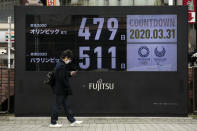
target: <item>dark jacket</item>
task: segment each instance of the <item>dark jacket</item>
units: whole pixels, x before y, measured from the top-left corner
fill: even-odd
[[[63,60],[61,60],[56,64],[55,75],[55,79],[54,92],[55,94],[64,95],[72,95],[72,91],[70,85],[69,80],[71,76],[70,77],[70,73],[67,67],[67,66]]]

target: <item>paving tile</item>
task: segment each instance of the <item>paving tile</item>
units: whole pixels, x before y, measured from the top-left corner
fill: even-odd
[[[50,122],[50,117],[38,117],[40,118],[32,117],[16,117],[4,117],[0,116],[0,131],[197,131],[197,120],[187,117],[80,117],[76,119],[78,120],[82,120],[85,122],[81,125],[76,127],[71,127],[70,124],[66,118],[67,117],[60,117],[59,121],[58,122],[63,124],[63,128],[50,128],[48,127]]]

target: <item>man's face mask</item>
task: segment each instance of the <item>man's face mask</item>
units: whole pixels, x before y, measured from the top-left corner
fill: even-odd
[[[67,64],[71,62],[70,58],[69,60],[65,61],[66,65]]]

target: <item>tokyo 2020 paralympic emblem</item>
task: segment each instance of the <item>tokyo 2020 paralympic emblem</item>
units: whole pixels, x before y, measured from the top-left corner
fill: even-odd
[[[154,52],[157,57],[161,57],[165,56],[166,52],[166,50],[163,46],[162,49],[162,51],[158,51],[157,46],[154,51]]]

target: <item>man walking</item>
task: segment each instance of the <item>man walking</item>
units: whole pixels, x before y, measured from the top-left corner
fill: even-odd
[[[82,121],[79,121],[75,120],[75,119],[70,108],[70,106],[68,102],[68,96],[73,94],[70,86],[69,79],[72,76],[76,74],[76,71],[73,71],[69,72],[67,65],[68,64],[71,62],[72,56],[72,51],[70,50],[66,50],[62,52],[60,61],[56,64],[55,74],[55,78],[54,93],[56,97],[56,102],[52,110],[51,119],[51,125],[50,123],[49,127],[62,127],[62,124],[58,124],[57,122],[58,118],[58,115],[60,111],[61,105],[63,105],[65,111],[67,116],[68,122],[69,120],[71,124],[69,125],[74,126],[82,123]]]

